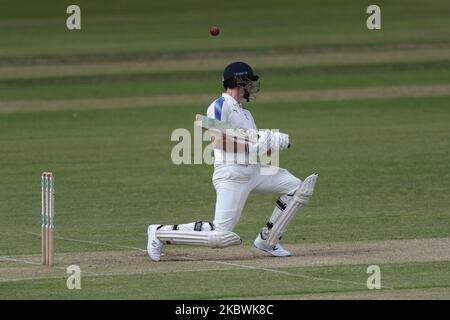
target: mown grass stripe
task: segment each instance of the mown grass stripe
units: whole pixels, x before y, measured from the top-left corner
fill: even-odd
[[[190,95],[168,95],[127,97],[75,99],[67,100],[41,100],[37,99],[31,100],[0,101],[0,113],[6,113],[44,111],[71,110],[94,109],[131,108],[145,107],[206,105],[216,96],[209,94],[192,94]],[[266,92],[258,97],[258,103],[291,102],[314,101],[319,101],[373,99],[380,99],[410,97],[423,97],[450,96],[450,84],[438,84],[434,85],[372,87],[362,88],[352,88],[336,89],[280,91]]]
[[[140,59],[130,60],[126,58],[116,61],[103,60],[95,61],[84,60],[76,61],[67,61],[63,64],[53,60],[42,60],[37,59],[31,64],[8,65],[0,66],[0,79],[10,79],[51,78],[86,76],[143,73],[192,72],[202,71],[208,72],[221,70],[233,58],[235,54],[226,54],[210,55],[206,53],[202,55],[193,55],[184,59],[159,57],[155,58],[148,57]],[[312,66],[337,65],[373,64],[386,63],[422,62],[440,60],[445,61],[450,59],[450,48],[423,48],[410,49],[397,48],[378,51],[360,50],[356,52],[351,51],[291,53],[270,53],[266,55],[252,55],[248,61],[259,69],[268,66],[282,69]]]
[[[180,50],[173,49],[169,51],[156,51],[112,52],[88,53],[73,54],[67,53],[63,54],[29,55],[0,55],[0,66],[36,66],[77,64],[90,63],[88,64],[115,62],[128,62],[159,61],[163,62],[170,61],[180,61],[217,59],[223,58],[228,59],[231,57],[242,56],[261,58],[269,56],[279,55],[314,56],[322,54],[329,54],[339,57],[340,54],[353,54],[358,51],[358,54],[380,54],[392,51],[405,51],[404,58],[408,59],[408,54],[416,50],[435,51],[444,51],[450,49],[450,42],[446,41],[414,42],[400,42],[391,43],[367,43],[319,44],[300,46],[266,47],[245,48],[244,49],[236,47],[230,48],[203,48],[199,49],[187,48]]]
[[[213,73],[209,70],[197,70],[195,71],[145,72],[124,72],[116,74],[67,75],[52,77],[40,77],[5,79],[0,79],[0,87],[12,87],[16,86],[23,87],[29,86],[60,85],[69,84],[74,85],[78,84],[123,83],[128,82],[169,81],[192,80],[209,80],[219,82],[222,69],[215,69]],[[446,60],[415,62],[389,63],[359,64],[352,63],[341,65],[298,66],[296,67],[281,66],[263,65],[258,68],[258,73],[264,74],[265,78],[272,77],[301,76],[301,77],[336,74],[340,75],[359,74],[365,74],[369,77],[373,73],[397,73],[423,70],[428,72],[437,71],[444,69],[450,70],[450,54]]]

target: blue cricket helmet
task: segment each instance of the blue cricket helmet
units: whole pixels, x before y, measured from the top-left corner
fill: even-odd
[[[247,63],[241,62],[233,62],[226,67],[223,72],[223,76],[222,80],[225,88],[233,88],[237,86],[236,78],[238,78],[244,81],[257,81],[259,78],[259,76],[254,74],[253,69]]]

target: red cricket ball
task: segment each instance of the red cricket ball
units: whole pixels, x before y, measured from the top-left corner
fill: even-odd
[[[219,28],[216,26],[212,26],[210,29],[210,34],[213,36],[217,36],[220,32]]]

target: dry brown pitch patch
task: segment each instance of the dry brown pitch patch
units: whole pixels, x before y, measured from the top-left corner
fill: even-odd
[[[283,258],[274,258],[252,247],[244,246],[239,246],[222,249],[212,249],[200,247],[190,247],[182,246],[174,247],[166,246],[166,252],[161,262],[151,262],[145,251],[119,251],[81,252],[57,254],[55,258],[55,267],[50,268],[39,265],[40,257],[36,255],[15,257],[0,257],[0,282],[6,282],[35,279],[63,278],[67,276],[65,272],[67,266],[74,264],[79,265],[85,276],[106,276],[133,275],[174,272],[191,272],[214,271],[244,269],[271,269],[297,267],[328,266],[366,264],[401,263],[450,261],[450,238],[432,238],[434,239],[400,240],[357,242],[346,242],[315,244],[285,245],[293,253],[293,257]]]

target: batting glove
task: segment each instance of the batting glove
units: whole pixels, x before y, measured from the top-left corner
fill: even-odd
[[[289,140],[289,136],[286,134],[280,132],[277,132],[273,133],[271,141],[271,148],[273,151],[282,150],[288,149],[290,145]]]

